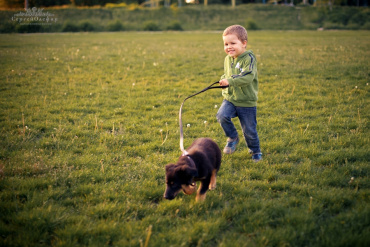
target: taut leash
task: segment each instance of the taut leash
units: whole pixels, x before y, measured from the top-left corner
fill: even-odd
[[[183,140],[183,132],[182,115],[182,109],[184,104],[186,100],[197,95],[206,91],[210,89],[221,88],[226,88],[229,86],[212,86],[219,83],[218,81],[211,84],[211,85],[196,93],[185,98],[181,105],[179,112],[179,116],[180,134],[180,148],[183,154],[184,155],[188,155],[187,151],[184,149]]]

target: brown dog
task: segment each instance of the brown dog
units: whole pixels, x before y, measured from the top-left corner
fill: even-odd
[[[168,164],[166,167],[166,190],[164,194],[165,199],[173,200],[182,189],[184,193],[189,195],[195,192],[196,188],[196,181],[202,182],[197,192],[196,201],[202,201],[206,198],[206,193],[208,189],[212,190],[216,188],[216,176],[221,164],[221,152],[217,144],[212,140],[208,138],[199,138],[194,141],[190,147],[186,150],[188,154],[180,156],[176,164]]]

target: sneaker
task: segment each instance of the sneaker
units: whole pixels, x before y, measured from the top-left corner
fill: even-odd
[[[228,138],[227,141],[227,143],[223,150],[224,153],[227,154],[233,154],[231,153],[235,152],[237,144],[238,144],[239,140],[239,138],[237,137],[234,139]]]
[[[254,154],[252,155],[252,159],[254,162],[258,162],[262,160],[262,153],[256,153],[258,154]]]

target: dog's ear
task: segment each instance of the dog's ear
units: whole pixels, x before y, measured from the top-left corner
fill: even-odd
[[[187,167],[186,170],[185,170],[188,175],[192,177],[197,177],[198,175],[197,169],[195,168],[193,168]]]
[[[175,167],[175,164],[170,164],[166,165],[165,169],[166,171],[167,172],[171,170]]]

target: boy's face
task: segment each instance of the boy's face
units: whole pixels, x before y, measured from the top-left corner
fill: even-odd
[[[240,41],[236,35],[232,34],[228,34],[228,35],[223,36],[224,45],[224,49],[227,54],[234,58],[236,58],[240,55],[246,51],[247,41]]]

